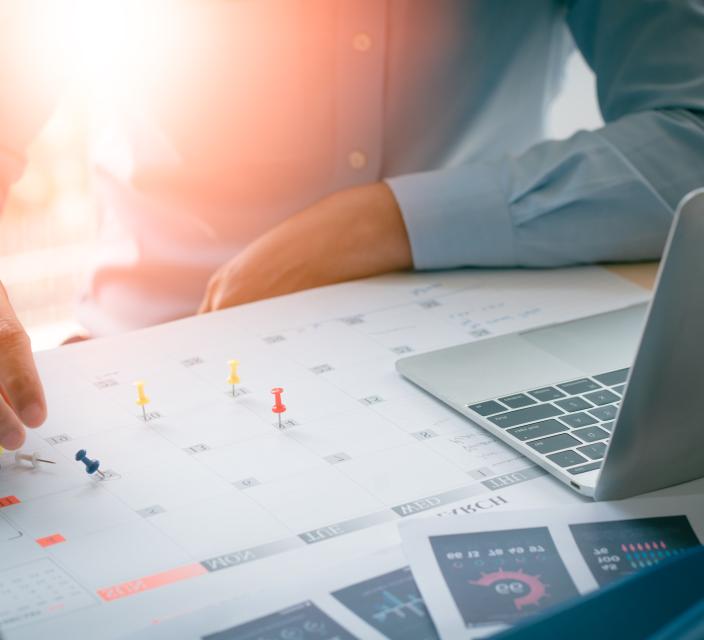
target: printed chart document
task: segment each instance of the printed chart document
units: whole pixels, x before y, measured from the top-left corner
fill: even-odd
[[[649,293],[598,267],[557,271],[495,271],[394,275],[300,293],[119,336],[36,354],[50,409],[46,425],[30,433],[24,450],[57,463],[34,468],[6,453],[0,460],[0,627],[6,640],[89,635],[98,628],[102,640],[120,636],[184,613],[289,581],[300,585],[310,570],[398,543],[397,522],[416,515],[440,510],[490,508],[578,501],[567,489],[556,486],[541,470],[400,377],[393,366],[399,356],[628,306],[646,300]],[[103,479],[88,475],[76,454],[81,450],[100,463]],[[282,430],[273,411],[272,387],[283,387]],[[240,381],[233,397],[227,361],[238,359]],[[135,381],[143,381],[148,406],[139,405]]]
[[[480,638],[494,633],[528,616],[664,561],[704,542],[704,494],[698,496],[646,498],[609,503],[592,503],[548,509],[493,512],[474,518],[418,519],[400,524],[404,552],[441,638]]]

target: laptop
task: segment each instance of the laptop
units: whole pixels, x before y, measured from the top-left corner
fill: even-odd
[[[650,304],[642,304],[581,319],[403,358],[397,362],[397,370],[406,378],[444,402],[540,466],[579,493],[600,500],[625,498],[704,476],[704,188],[685,197],[676,212]]]

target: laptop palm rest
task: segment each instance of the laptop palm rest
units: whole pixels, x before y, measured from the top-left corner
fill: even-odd
[[[550,327],[526,332],[520,334],[524,340],[585,373],[596,373],[631,365],[634,359],[645,321],[647,304],[640,304],[632,307]]]
[[[588,374],[597,373],[630,365],[634,357],[644,320],[646,305],[639,305],[621,310],[549,327],[485,340],[399,360],[396,365],[400,373],[431,393],[456,407],[524,389],[535,388]]]

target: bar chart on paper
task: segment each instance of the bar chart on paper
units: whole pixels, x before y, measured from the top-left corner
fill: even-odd
[[[133,333],[38,354],[38,364],[46,387],[50,416],[45,426],[29,434],[26,450],[55,463],[33,466],[0,457],[0,627],[10,639],[36,637],[50,628],[58,636],[78,621],[111,622],[103,637],[116,636],[172,614],[176,597],[203,604],[217,600],[224,583],[235,589],[246,569],[300,550],[313,555],[331,540],[353,537],[371,528],[533,481],[543,472],[493,438],[400,378],[393,367],[399,356],[639,303],[646,293],[598,267],[559,272],[417,274],[392,276],[310,291]],[[410,594],[386,590],[373,619],[379,624],[420,617]]]
[[[599,586],[605,585],[671,558],[685,550],[700,545],[699,541],[686,516],[663,516],[653,518],[570,525],[570,529],[581,552]]]

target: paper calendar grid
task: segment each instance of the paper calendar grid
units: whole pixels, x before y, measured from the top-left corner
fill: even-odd
[[[36,471],[15,466],[2,472],[2,493],[20,500],[0,510],[0,547],[4,548],[0,577],[30,562],[48,559],[72,578],[109,619],[112,603],[183,581],[208,580],[209,575],[401,519],[536,478],[542,473],[521,457],[399,377],[392,365],[402,355],[632,304],[645,298],[644,292],[597,268],[510,275],[498,272],[395,276],[308,292],[123,336],[38,355],[50,409],[48,424],[30,435],[29,447],[57,461],[55,468]],[[100,459],[109,478],[96,483],[72,457],[79,448]],[[285,387],[285,431],[278,432],[271,410],[273,385]],[[145,379],[152,417],[145,425],[131,383]],[[228,358],[238,358],[242,380],[236,399],[226,383]],[[36,541],[57,535],[64,540],[43,547]],[[10,611],[0,623],[19,625]]]

